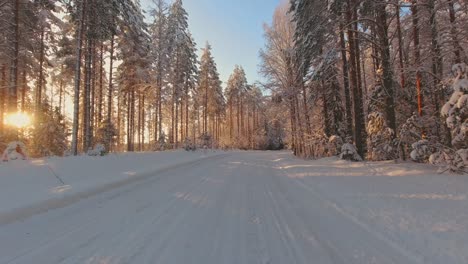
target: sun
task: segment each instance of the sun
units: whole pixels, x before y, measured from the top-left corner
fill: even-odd
[[[5,125],[14,127],[19,128],[24,128],[32,124],[32,120],[31,116],[26,113],[22,112],[18,112],[16,113],[11,113],[6,115],[4,119],[4,123]]]

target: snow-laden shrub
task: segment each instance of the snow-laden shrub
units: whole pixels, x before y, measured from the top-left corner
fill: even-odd
[[[68,130],[65,116],[61,114],[58,108],[51,110],[49,104],[44,103],[40,112],[36,115],[34,127],[32,129],[31,134],[31,138],[29,142],[30,148],[30,153],[32,157],[57,156],[63,156],[64,152],[69,148],[68,142],[69,130]]]
[[[25,159],[27,151],[26,152],[26,147],[24,143],[20,141],[15,141],[8,143],[6,148],[3,153],[2,157],[4,161],[12,160],[16,160]]]
[[[453,150],[449,152],[445,152],[444,155],[439,155],[445,162],[448,170],[455,172],[466,172],[465,170],[468,166],[467,156],[468,142],[468,88],[467,65],[462,63],[454,65],[452,69],[455,75],[452,87],[453,87],[453,92],[448,102],[442,107],[441,112],[442,116],[446,118],[447,125],[451,133]]]
[[[379,112],[373,112],[368,115],[367,133],[368,133],[367,143],[368,147],[368,160],[378,161],[395,159],[397,150],[396,144],[394,139],[395,135],[394,131],[387,126],[385,119],[383,114]]]
[[[106,149],[104,145],[102,144],[96,144],[94,148],[94,149],[88,151],[88,156],[104,156],[106,153]]]
[[[434,149],[430,144],[428,140],[421,140],[411,145],[413,149],[410,155],[411,159],[416,162],[428,162],[430,158],[434,151]]]
[[[349,143],[345,143],[342,147],[341,150],[340,159],[351,161],[362,161],[362,159],[358,153],[356,148],[353,144]]]
[[[335,156],[340,155],[343,144],[344,143],[342,138],[340,136],[334,135],[329,138],[329,145],[328,147],[329,153],[331,156]]]
[[[454,173],[468,173],[468,168],[466,164],[468,164],[468,149],[461,149],[456,151],[449,149],[443,149],[438,151],[430,156],[429,161],[431,164],[440,166],[439,172],[443,173],[447,171]]]
[[[96,142],[101,142],[103,143],[107,153],[111,151],[111,147],[112,147],[118,134],[118,132],[113,123],[107,119],[106,119],[101,122],[101,123],[97,129],[95,138]]]

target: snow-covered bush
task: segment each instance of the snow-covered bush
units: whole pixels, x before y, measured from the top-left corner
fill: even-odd
[[[445,148],[438,151],[433,154],[429,158],[429,163],[440,166],[439,172],[444,172],[448,171],[456,173],[468,173],[467,167],[466,165],[468,161],[468,149],[463,149],[456,151],[452,149]]]
[[[341,153],[341,149],[344,143],[342,138],[336,135],[334,135],[329,138],[329,147],[328,145],[329,154],[332,156],[336,156],[340,154]]]
[[[158,142],[155,143],[155,151],[163,151],[171,147],[167,145],[166,134],[163,132],[159,135]]]
[[[397,150],[396,144],[394,140],[395,136],[394,131],[387,126],[384,116],[381,112],[373,112],[368,115],[368,119],[367,130],[368,136],[367,140],[368,150],[367,159],[369,160],[378,161],[395,159]]]
[[[400,128],[398,142],[401,148],[398,150],[402,150],[406,153],[410,153],[416,150],[414,154],[418,158],[412,160],[418,162],[427,162],[430,155],[440,150],[443,146],[443,142],[446,142],[441,128],[438,123],[438,117],[427,115],[420,116],[415,112],[411,117],[406,120]],[[429,108],[427,110],[423,112],[429,112]],[[426,152],[431,151],[431,154]],[[402,157],[403,153],[401,153]]]
[[[102,144],[96,144],[94,148],[94,149],[88,151],[88,156],[104,156],[106,153],[106,149],[104,145]]]
[[[453,93],[449,100],[442,108],[441,112],[442,116],[446,118],[447,125],[450,130],[452,138],[452,145],[454,149],[451,153],[445,153],[444,159],[448,167],[447,169],[454,172],[466,172],[466,168],[468,167],[467,157],[468,149],[468,85],[467,68],[466,64],[455,64],[452,69],[455,75],[455,78],[453,84]]]
[[[411,159],[416,162],[425,162],[429,161],[430,156],[434,153],[434,149],[431,145],[428,140],[421,140],[411,145],[413,149],[410,155]]]
[[[351,161],[362,161],[362,159],[358,153],[356,148],[353,144],[349,143],[345,143],[342,147],[341,150],[340,159]]]
[[[37,114],[34,126],[31,132],[31,140],[29,144],[31,147],[30,152],[32,157],[57,156],[63,156],[64,152],[69,148],[68,141],[69,131],[66,123],[65,116],[61,114],[58,108],[51,110],[49,104],[43,103],[41,112]]]
[[[103,143],[106,150],[106,152],[110,152],[116,137],[118,133],[117,130],[112,122],[107,119],[106,119],[102,121],[97,130],[95,138],[96,142],[101,142]]]
[[[24,143],[19,141],[15,141],[8,143],[6,148],[3,153],[2,158],[4,161],[25,159],[27,151],[26,152],[26,147]]]

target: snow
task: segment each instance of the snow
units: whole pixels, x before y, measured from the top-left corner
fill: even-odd
[[[38,159],[25,161],[21,160],[0,163],[0,224],[2,220],[2,215],[7,215],[14,211],[23,211],[31,207],[37,207],[42,204],[47,204],[52,199],[59,199],[89,192],[97,188],[112,188],[112,183],[124,182],[155,171],[184,163],[222,154],[222,152],[210,152],[206,153],[198,152],[174,151],[173,152],[155,153],[112,154],[104,157],[95,157],[85,156],[61,158]]]
[[[64,263],[175,263],[231,264],[338,263],[354,264],[375,263],[438,263],[457,264],[468,263],[468,179],[463,176],[435,174],[436,168],[424,164],[385,162],[351,162],[330,158],[314,161],[298,160],[287,152],[228,152],[153,173],[149,177],[98,193],[69,205],[6,224],[0,224],[0,263]],[[155,158],[176,164],[184,160],[192,160],[191,153],[172,152],[156,154],[132,154],[106,157],[96,162],[93,156],[49,161],[57,166],[56,170],[76,164],[74,168],[92,172],[93,178],[115,174],[126,178],[125,173],[149,171],[156,167]],[[24,175],[30,173],[36,165],[23,166],[18,162],[9,164],[6,168],[22,167]],[[80,182],[77,178],[85,176],[68,169],[75,177],[64,176],[65,181]],[[6,171],[2,168],[0,176]],[[7,189],[2,183],[0,188]],[[37,165],[36,169],[45,167]]]

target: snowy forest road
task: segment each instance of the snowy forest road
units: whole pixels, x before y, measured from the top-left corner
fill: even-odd
[[[66,207],[50,211],[21,221],[0,226],[0,263],[68,264],[75,263],[149,263],[180,264],[184,263],[205,264],[249,264],[364,263],[424,263],[423,259],[398,245],[345,211],[339,206],[315,190],[316,186],[306,184],[287,172],[281,161],[291,154],[283,152],[235,152],[228,155],[173,169],[148,179],[97,195]]]

